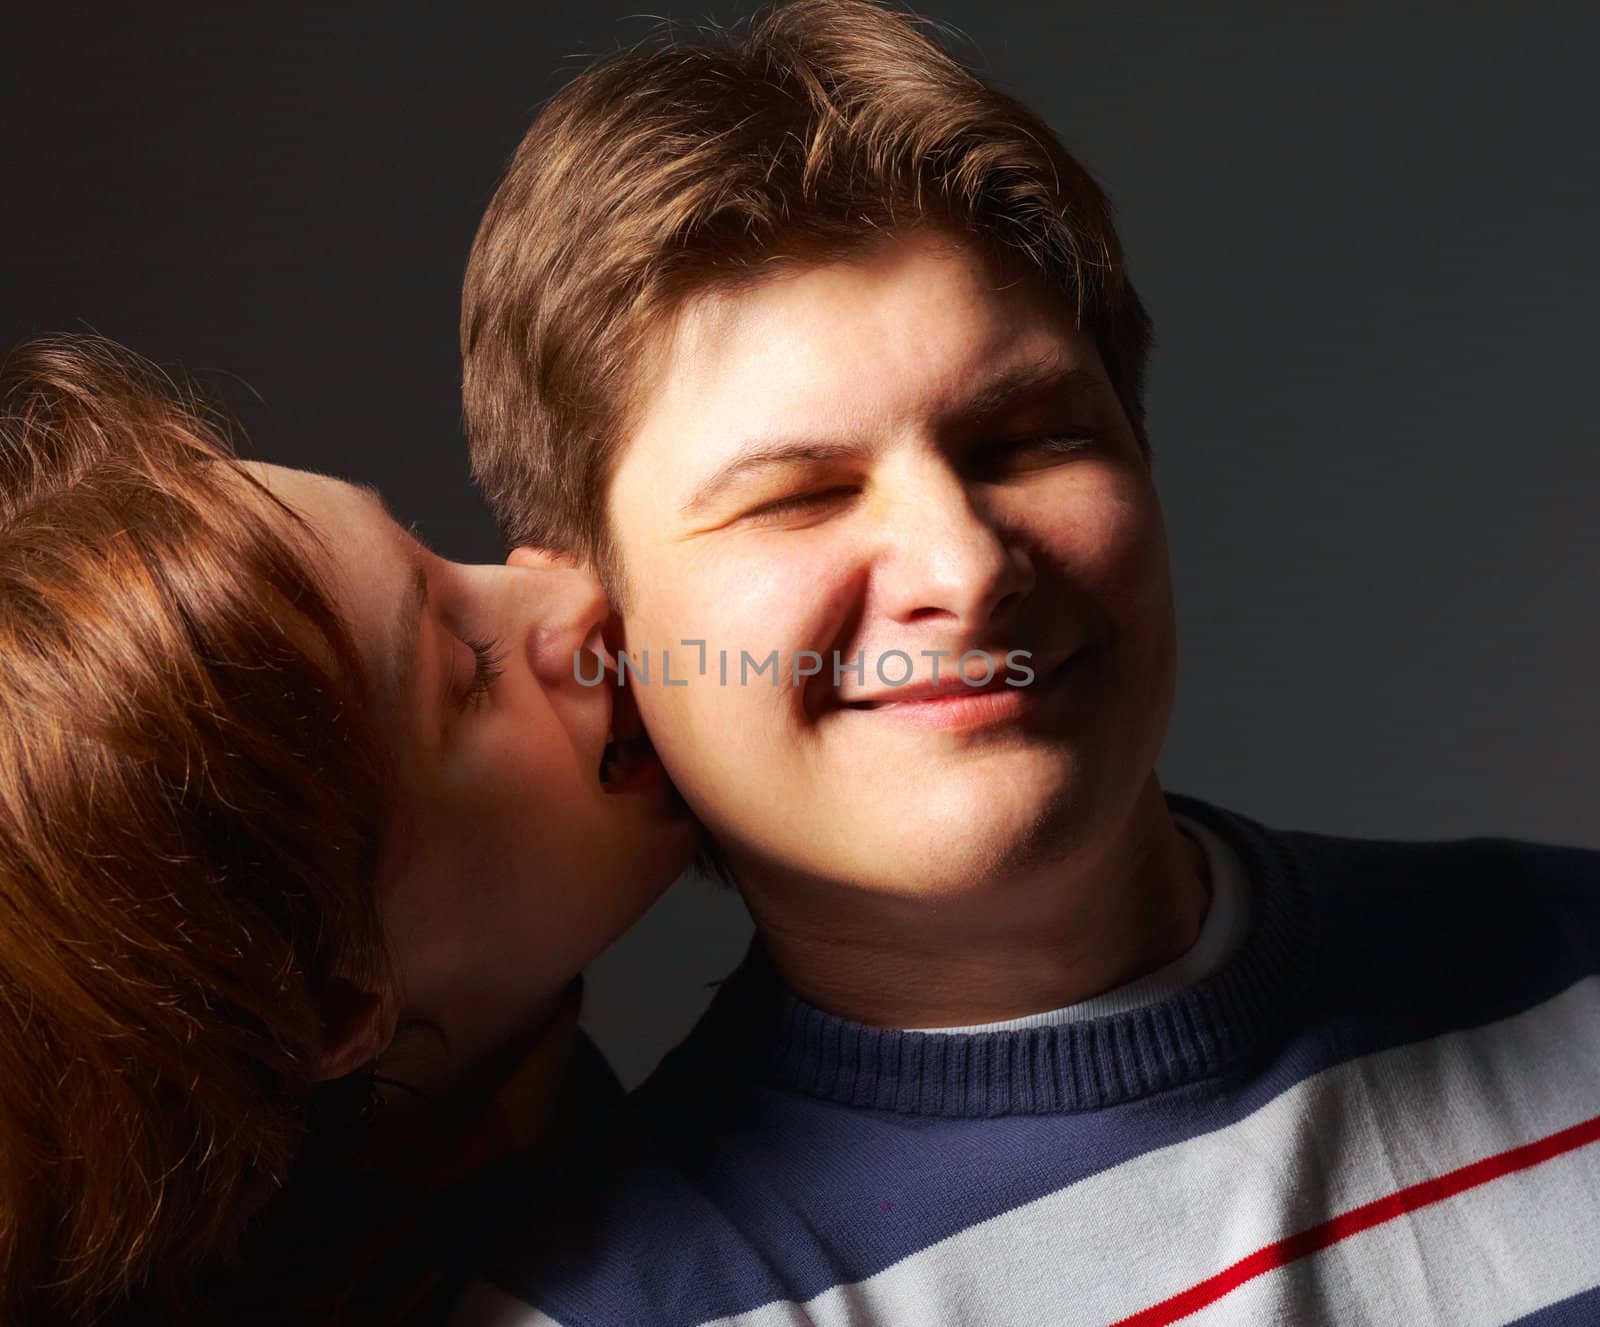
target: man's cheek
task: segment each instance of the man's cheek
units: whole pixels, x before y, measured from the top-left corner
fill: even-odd
[[[684,688],[653,686],[639,693],[641,713],[659,757],[678,790],[698,816],[709,823],[721,823],[726,807],[750,791],[752,776],[761,772],[760,751],[752,752],[751,725],[737,710],[740,695],[736,689],[717,687],[714,669],[708,678],[692,677]]]
[[[1108,509],[1106,518],[1083,548],[1080,562],[1097,597],[1114,620],[1143,619],[1170,612],[1171,591],[1165,530],[1158,507],[1130,503]]]

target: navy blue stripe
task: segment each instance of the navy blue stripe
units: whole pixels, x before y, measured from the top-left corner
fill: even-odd
[[[782,1300],[806,1301],[833,1286],[860,1281],[943,1238],[1147,1153],[1236,1123],[1310,1075],[1374,1051],[1516,1014],[1600,968],[1600,894],[1596,855],[1486,840],[1451,844],[1373,844],[1285,834],[1276,837],[1317,883],[1301,900],[1317,902],[1320,963],[1301,955],[1309,980],[1297,1011],[1303,1031],[1237,1059],[1223,1072],[1088,1111],[996,1115],[951,1116],[942,1097],[931,1115],[908,1110],[905,1095],[878,1096],[879,1110],[825,1099],[839,1091],[838,1079],[799,1069],[817,1095],[771,1084],[767,1041],[778,1032],[745,1016],[734,1024],[742,1034],[715,1044],[703,1034],[635,1099],[645,1133],[607,1189],[599,1241],[553,1252],[537,1298],[526,1272],[501,1279],[563,1320],[620,1321],[654,1304],[665,1322],[703,1321]],[[1017,1082],[1012,1056],[1053,1043],[1011,1033],[939,1038],[922,1069],[943,1079]],[[1249,822],[1219,823],[1207,817],[1243,856],[1254,888],[1269,857]],[[1121,1016],[1080,1025],[1113,1058],[1148,1051],[1106,1032],[1131,1025]],[[1055,1082],[1083,1072],[1083,1061],[1046,1067]],[[1072,1275],[1117,1275],[1117,1269],[1073,1268]],[[1267,987],[1253,996],[1269,1002],[1282,991]],[[719,998],[742,994],[732,981]]]
[[[825,1013],[788,993],[759,944],[727,983],[694,1033],[665,1066],[659,1079],[686,1082],[691,1093],[701,1092],[707,1077],[725,1076],[730,1047],[742,1047],[740,1074],[841,1104],[951,1117],[1080,1111],[1116,1104],[1219,1073],[1282,1035],[1314,973],[1318,919],[1308,882],[1278,840],[1257,826],[1254,833],[1205,803],[1173,796],[1172,808],[1208,822],[1224,837],[1234,836],[1254,893],[1251,928],[1240,954],[1220,971],[1166,1000],[1114,1017],[1001,1033],[955,1036],[873,1028]]]
[[[1505,1327],[1591,1327],[1600,1322],[1600,1284],[1591,1289],[1549,1305],[1506,1324]]]

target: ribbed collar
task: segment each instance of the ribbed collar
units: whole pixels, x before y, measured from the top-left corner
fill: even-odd
[[[657,1087],[686,1074],[704,1089],[704,1076],[735,1076],[848,1106],[938,1117],[978,1117],[1084,1111],[1136,1099],[1222,1072],[1268,1043],[1287,1023],[1311,976],[1316,927],[1309,887],[1292,851],[1279,835],[1251,820],[1189,797],[1168,793],[1168,806],[1209,826],[1239,853],[1251,894],[1250,932],[1233,958],[1209,977],[1155,1004],[1106,1017],[1039,1028],[968,1034],[930,1033],[877,1028],[828,1014],[788,991],[759,940],[720,989],[700,1023],[662,1067]]]

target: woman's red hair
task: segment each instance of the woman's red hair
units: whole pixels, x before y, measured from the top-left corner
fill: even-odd
[[[368,723],[361,663],[339,614],[314,575],[311,533],[240,465],[213,419],[149,365],[99,338],[63,337],[30,342],[8,357],[0,381],[0,1098],[0,1321],[83,1322],[138,1301],[160,1321],[190,1319],[202,1269],[227,1266],[251,1218],[283,1182],[303,1142],[328,984],[341,978],[376,987],[386,969],[375,897],[381,756]]]

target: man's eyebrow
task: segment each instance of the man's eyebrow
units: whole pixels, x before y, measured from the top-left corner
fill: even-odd
[[[680,509],[684,517],[698,516],[731,486],[752,474],[791,465],[828,462],[862,454],[863,444],[800,438],[760,439],[746,443],[696,490]],[[1072,366],[1051,355],[1006,369],[983,384],[947,413],[965,420],[982,420],[1028,396],[1057,391],[1096,391],[1106,384],[1102,376],[1091,370]]]
[[[689,518],[703,512],[720,494],[748,475],[791,465],[826,462],[860,454],[863,448],[858,444],[799,438],[795,439],[760,439],[744,444],[736,454],[714,472],[681,507],[681,514]]]
[[[1002,372],[985,383],[959,405],[953,413],[967,419],[981,420],[1015,403],[1021,398],[1052,392],[1095,392],[1107,385],[1102,375],[1091,370],[1066,364],[1053,356],[1020,364]]]

